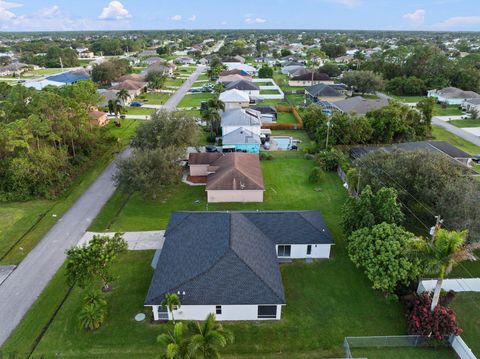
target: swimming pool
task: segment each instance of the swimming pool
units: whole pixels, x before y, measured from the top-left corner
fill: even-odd
[[[292,137],[283,137],[277,136],[279,137],[271,137],[271,142],[275,144],[278,150],[287,150],[291,149],[292,143]]]

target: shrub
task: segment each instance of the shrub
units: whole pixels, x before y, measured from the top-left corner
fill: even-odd
[[[315,161],[319,167],[326,171],[336,171],[339,165],[345,163],[345,157],[343,153],[334,149],[328,150],[330,151],[324,150],[319,152],[315,157]]]
[[[462,329],[458,327],[455,312],[450,308],[439,304],[435,308],[433,312],[430,309],[432,299],[429,293],[424,293],[417,296],[414,303],[413,308],[408,315],[408,334],[411,335],[432,336],[438,340],[443,340],[447,337],[453,335],[459,335],[462,333]]]
[[[304,159],[307,160],[313,160],[315,156],[313,154],[309,153],[305,153],[304,155]]]
[[[325,173],[323,169],[319,167],[314,167],[311,172],[309,176],[309,181],[312,183],[319,184],[323,177],[324,177]]]
[[[263,152],[260,152],[259,158],[261,159],[259,160],[273,160],[274,158],[272,154]]]

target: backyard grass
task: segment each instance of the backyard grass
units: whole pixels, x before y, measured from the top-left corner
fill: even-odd
[[[463,112],[457,107],[459,106],[448,106],[444,108],[439,104],[435,104],[433,111],[433,115],[436,116],[458,116],[463,115]]]
[[[157,105],[162,105],[169,99],[170,95],[169,93],[147,92],[149,93],[144,93],[139,96],[135,98],[135,101],[145,102],[146,104]]]
[[[199,107],[202,101],[206,101],[214,97],[215,96],[211,93],[195,93],[191,94],[186,94],[181,101],[178,106],[178,107],[182,108],[183,107]]]
[[[1,203],[0,207],[0,264],[18,264],[79,197],[93,182],[110,162],[119,149],[127,144],[139,122],[134,120],[122,120],[122,127],[116,128],[111,122],[106,129],[119,139],[119,146],[113,148],[88,166],[71,184],[57,200],[36,200],[19,203],[13,202]]]
[[[368,348],[354,349],[351,351],[353,356],[357,358],[380,359],[388,358],[391,359],[409,359],[413,358],[430,359],[456,359],[457,357],[452,348],[448,347],[440,346],[435,348],[429,347],[393,347],[389,348],[385,347],[379,348]]]
[[[451,306],[456,312],[459,325],[464,331],[461,336],[476,356],[480,358],[480,293],[470,292],[466,292],[462,293],[457,293],[451,305]]]
[[[392,98],[400,102],[409,103],[415,103],[421,101],[421,100],[427,98],[424,96],[406,96],[388,95]]]
[[[480,153],[480,147],[475,145],[470,142],[463,139],[451,133],[436,125],[432,125],[432,135],[435,140],[445,141],[457,147],[470,154],[475,155]]]
[[[466,119],[464,120],[455,120],[449,121],[449,123],[457,127],[462,128],[469,128],[480,127],[480,119]]]
[[[304,102],[305,96],[301,94],[288,94],[290,95],[285,95],[286,97],[287,102],[288,102],[292,105],[299,107],[303,107],[304,106]]]
[[[277,123],[281,123],[296,124],[298,123],[293,113],[291,112],[278,112],[277,115]]]
[[[272,89],[270,90],[260,90],[260,95],[278,95],[281,93],[277,90]]]

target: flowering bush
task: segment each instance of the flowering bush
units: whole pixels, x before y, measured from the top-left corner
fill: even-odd
[[[461,335],[462,329],[458,327],[455,313],[451,308],[438,304],[432,313],[430,309],[432,298],[428,293],[423,293],[415,298],[413,307],[411,311],[408,315],[408,333],[411,335],[419,335],[429,337],[433,337],[438,340],[442,340],[446,337],[452,335]]]

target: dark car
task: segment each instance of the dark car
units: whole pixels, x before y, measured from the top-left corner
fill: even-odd
[[[133,102],[129,105],[132,107],[139,107],[143,106],[143,103],[136,101],[134,102]]]
[[[212,145],[207,145],[206,148],[206,152],[217,152],[218,150],[216,146]]]
[[[199,89],[191,89],[191,93],[199,93],[203,92],[201,88]]]
[[[480,155],[476,155],[472,157],[472,161],[478,164],[480,163]]]

